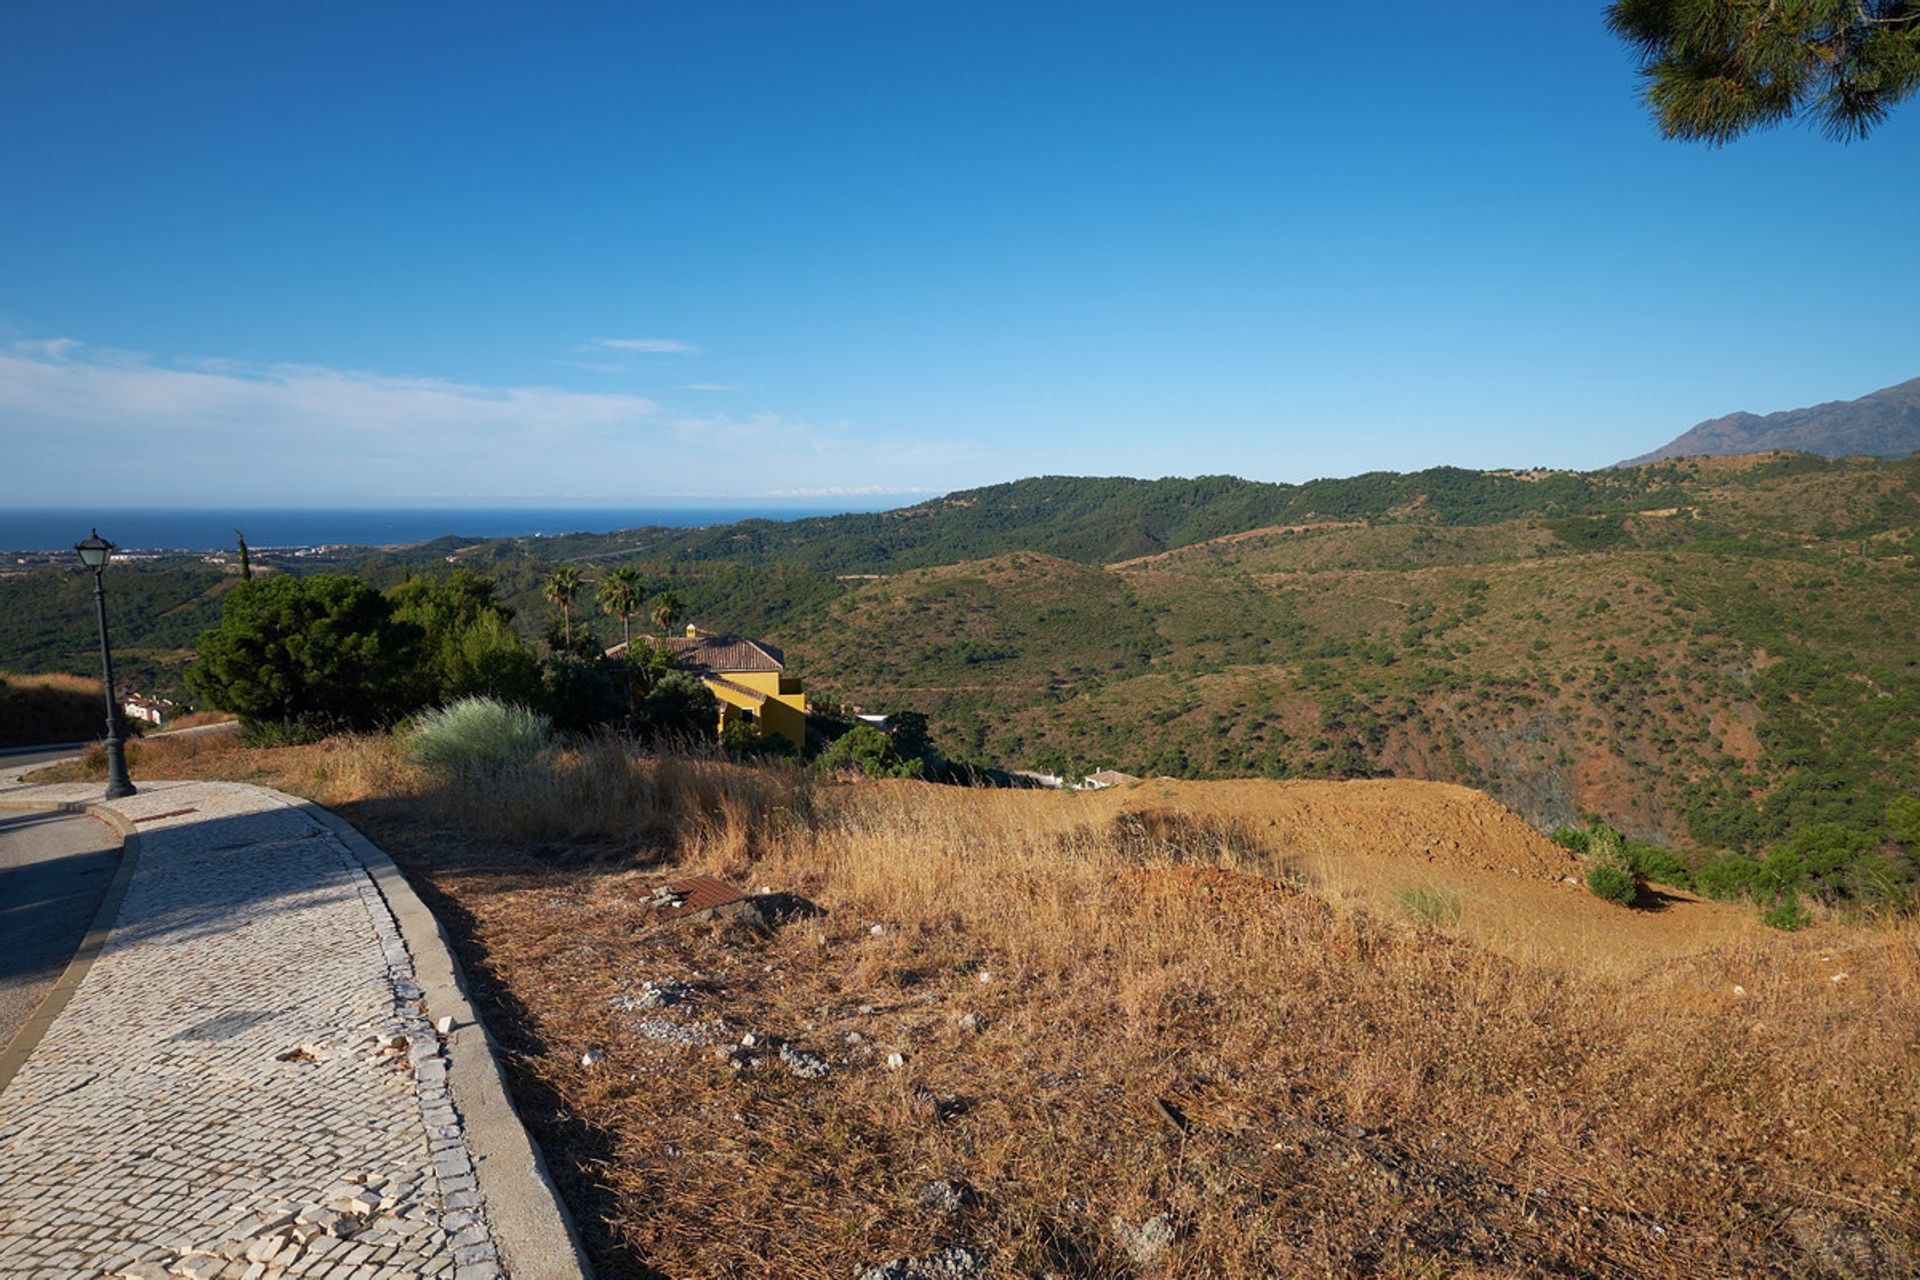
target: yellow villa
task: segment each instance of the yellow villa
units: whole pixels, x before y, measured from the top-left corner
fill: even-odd
[[[724,734],[728,725],[742,720],[755,726],[760,734],[777,734],[803,750],[806,743],[807,705],[802,680],[785,673],[783,652],[770,644],[736,635],[708,635],[689,624],[684,637],[670,637],[663,642],[681,669],[698,676],[720,704],[717,731]],[[608,651],[616,655],[624,654],[624,644]]]

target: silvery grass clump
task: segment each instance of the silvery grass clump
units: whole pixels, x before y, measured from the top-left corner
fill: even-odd
[[[408,746],[414,760],[437,773],[464,778],[496,776],[533,764],[549,746],[551,730],[547,719],[530,709],[475,695],[426,713],[417,719]]]

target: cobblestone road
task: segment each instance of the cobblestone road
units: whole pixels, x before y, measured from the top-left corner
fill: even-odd
[[[113,807],[137,822],[142,846],[116,925],[81,985],[0,1099],[0,1277],[354,1277],[439,1276],[470,1280],[497,1275],[498,1260],[448,1084],[441,1042],[421,1010],[412,962],[385,903],[357,859],[329,832],[270,792],[226,783],[154,783]],[[94,798],[98,787],[7,790],[5,799]]]

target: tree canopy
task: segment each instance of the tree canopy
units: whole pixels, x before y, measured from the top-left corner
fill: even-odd
[[[1920,0],[1615,0],[1608,12],[1608,26],[1639,53],[1649,106],[1666,136],[1723,144],[1751,130],[1807,113],[1819,120],[1830,137],[1842,140],[1864,139],[1895,105],[1920,89]]]
[[[220,625],[200,636],[197,661],[187,670],[186,681],[194,696],[251,722],[296,725],[318,730],[370,728],[411,710],[415,696],[412,675],[423,633],[417,624],[395,620],[393,603],[360,579],[337,575],[275,576],[226,593]]]

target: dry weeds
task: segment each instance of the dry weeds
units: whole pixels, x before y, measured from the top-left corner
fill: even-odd
[[[1417,828],[1339,855],[1278,837],[1252,784],[1073,797],[893,784],[817,785],[798,773],[741,769],[711,760],[638,760],[611,746],[566,754],[494,788],[446,791],[379,740],[270,752],[200,752],[177,761],[201,773],[272,781],[340,808],[402,860],[454,934],[509,1056],[515,1088],[607,1275],[843,1276],[870,1261],[960,1242],[987,1252],[996,1276],[1464,1275],[1506,1276],[1905,1275],[1916,1267],[1920,934],[1910,922],[1773,935],[1707,903],[1661,912],[1637,962],[1615,940],[1586,954],[1579,941],[1641,920],[1536,876],[1427,862]],[[765,935],[656,920],[648,891],[690,870],[807,895],[826,913]],[[1159,1215],[1176,1227],[1176,1244],[1151,1268],[1130,1257],[1115,1227]],[[1462,900],[1460,925],[1436,929],[1397,908],[1397,890],[1416,884]],[[1561,945],[1532,956],[1489,901],[1505,887]],[[816,1081],[782,1071],[768,1039],[825,1055],[833,1069]],[[668,1010],[634,1006],[647,980],[686,982],[693,999]],[[1292,795],[1339,823],[1344,783]],[[967,1204],[949,1211],[922,1201],[931,1180],[964,1185]],[[715,1052],[751,1033],[758,1064],[738,1073]]]

